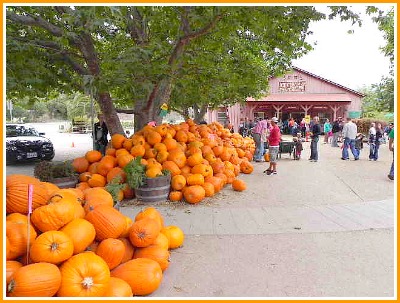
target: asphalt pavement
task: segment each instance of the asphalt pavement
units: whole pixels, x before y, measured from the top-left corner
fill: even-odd
[[[254,163],[254,173],[239,177],[247,182],[248,188],[245,192],[235,192],[228,186],[215,196],[195,205],[182,202],[140,203],[134,200],[124,204],[120,211],[133,218],[140,210],[148,206],[154,206],[163,214],[167,225],[178,225],[185,233],[184,246],[171,252],[171,264],[165,272],[161,286],[150,296],[160,298],[182,297],[189,298],[320,298],[392,298],[398,295],[395,285],[396,265],[397,212],[395,183],[387,178],[392,159],[387,145],[381,145],[379,161],[368,161],[368,144],[363,150],[359,161],[344,161],[340,159],[340,149],[319,142],[320,161],[314,163],[307,160],[310,152],[309,143],[305,143],[301,161],[296,161],[284,153],[278,163],[278,176],[265,176],[266,163]],[[64,160],[82,155],[91,148],[90,135],[56,134],[54,139],[56,148],[56,160]],[[17,173],[33,174],[33,165],[14,165],[6,167],[6,174]]]

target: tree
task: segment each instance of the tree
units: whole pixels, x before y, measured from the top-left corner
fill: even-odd
[[[385,56],[389,58],[390,64],[389,76],[382,78],[380,83],[372,85],[370,88],[364,88],[366,97],[363,100],[363,115],[367,116],[374,115],[379,112],[394,112],[394,58],[394,10],[392,7],[387,13],[375,7],[369,7],[367,11],[372,17],[373,20],[378,24],[378,28],[384,33],[384,37],[386,41],[386,45],[382,46],[381,49]]]
[[[317,21],[326,17],[311,6],[223,6],[219,7],[205,6],[162,7],[152,6],[140,7],[134,6],[112,7],[89,6],[77,7],[50,6],[46,7],[8,6],[6,11],[7,65],[7,96],[26,95],[32,94],[42,96],[55,89],[61,92],[80,91],[93,95],[105,117],[111,133],[124,133],[116,112],[116,107],[133,109],[135,116],[135,129],[141,128],[149,120],[161,121],[160,105],[166,103],[179,110],[186,111],[188,107],[195,107],[199,118],[207,106],[236,102],[250,95],[254,96],[265,90],[267,77],[279,74],[290,65],[292,59],[297,58],[312,48],[305,41],[305,37],[310,34],[308,27],[310,21]],[[331,16],[340,15],[355,21],[359,17],[348,11],[347,7],[333,7]]]

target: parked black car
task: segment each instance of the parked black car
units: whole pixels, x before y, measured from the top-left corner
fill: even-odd
[[[48,138],[44,137],[45,133],[38,133],[37,130],[30,126],[23,124],[6,124],[6,163],[8,164],[25,161],[36,160],[52,160],[55,154],[53,144]]]

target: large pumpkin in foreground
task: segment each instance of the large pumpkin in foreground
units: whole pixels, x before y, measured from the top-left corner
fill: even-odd
[[[30,176],[14,174],[16,175],[10,175],[6,177],[6,213],[16,213],[28,214],[28,192],[29,184],[33,184],[32,203],[32,208],[33,210],[43,205],[47,204],[49,198],[49,194],[46,186],[41,183],[39,179]]]
[[[61,284],[61,276],[59,268],[55,264],[44,263],[36,263],[24,266],[16,270],[7,286],[7,296],[18,297],[51,297],[55,295]]]
[[[61,274],[61,285],[57,293],[58,296],[63,297],[99,297],[104,295],[107,289],[110,278],[110,272],[107,264],[103,259],[92,252],[84,252],[73,256],[62,264],[60,268]]]
[[[131,287],[133,295],[146,295],[150,294],[156,290],[159,286],[162,280],[162,271],[159,264],[155,261],[150,259],[144,258],[137,258],[124,263],[120,265],[111,271],[111,276],[119,278],[127,282]]]

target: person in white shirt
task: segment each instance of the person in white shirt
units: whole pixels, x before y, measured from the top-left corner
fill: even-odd
[[[354,157],[354,160],[359,160],[359,155],[358,151],[355,147],[355,141],[357,134],[357,126],[352,120],[349,116],[347,119],[347,123],[345,124],[343,128],[342,133],[344,140],[342,152],[342,160],[348,160],[349,158],[348,148],[350,147],[352,153]]]

